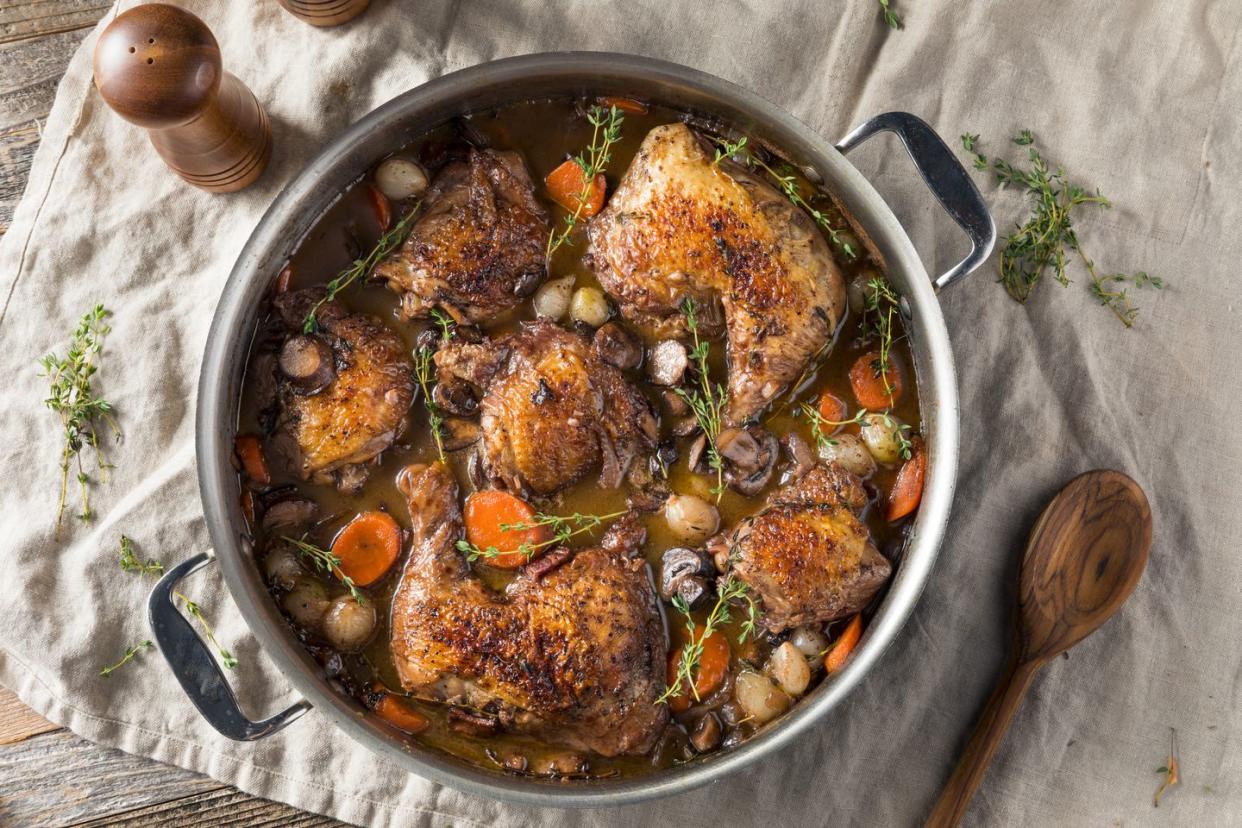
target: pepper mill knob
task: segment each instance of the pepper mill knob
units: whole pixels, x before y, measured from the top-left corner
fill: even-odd
[[[361,14],[368,7],[370,0],[278,0],[281,6],[300,19],[317,27],[328,27],[342,24]]]
[[[101,34],[94,53],[94,81],[107,105],[126,120],[146,128],[153,146],[169,167],[187,182],[210,192],[233,192],[251,184],[264,170],[272,152],[269,120],[252,92],[237,78],[223,70],[218,43],[201,18],[169,4],[142,4],[118,16]]]

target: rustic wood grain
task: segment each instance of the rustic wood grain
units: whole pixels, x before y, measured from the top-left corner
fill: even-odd
[[[47,35],[92,28],[111,4],[98,0],[10,0],[0,7],[0,44],[38,38]]]
[[[58,726],[40,716],[20,701],[15,694],[0,686],[0,745],[12,744],[41,734],[57,730]]]
[[[248,796],[230,788],[215,790],[88,821],[74,824],[73,828],[100,828],[107,826],[118,828],[171,828],[175,826],[244,826],[252,828],[338,828],[345,824],[329,818],[303,812],[288,806]]]

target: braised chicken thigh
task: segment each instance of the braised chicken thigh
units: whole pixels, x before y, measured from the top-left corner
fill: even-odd
[[[668,718],[667,708],[655,703],[663,688],[666,653],[662,623],[644,559],[632,542],[579,550],[569,562],[538,580],[528,577],[515,579],[503,594],[484,586],[453,545],[463,532],[457,485],[444,466],[412,464],[401,473],[397,484],[408,502],[414,543],[393,600],[391,647],[403,688],[417,697],[467,706],[496,715],[506,730],[536,735],[550,742],[607,756],[644,753],[651,748]]]
[[[471,149],[467,160],[450,162],[434,179],[410,235],[398,252],[377,266],[371,278],[385,280],[390,288],[401,295],[401,315],[406,318],[426,316],[433,307],[444,306],[477,323],[511,308],[535,290],[546,276],[544,256],[549,225],[546,212],[534,197],[533,184],[522,157],[517,152]]]
[[[623,315],[651,331],[668,334],[682,329],[681,309],[687,297],[709,308],[717,302],[723,307],[730,368],[728,418],[736,425],[754,416],[788,387],[829,342],[845,310],[845,284],[825,240],[810,218],[762,179],[723,158],[717,162],[685,124],[671,124],[652,128],[604,210],[590,223],[589,261],[604,289],[618,299]]]
[[[435,358],[441,389],[451,389],[454,383],[469,383],[482,397],[479,405],[483,435],[483,467],[489,479],[517,493],[553,494],[599,467],[601,487],[617,487],[636,456],[654,449],[657,423],[644,397],[627,381],[621,371],[601,359],[583,336],[546,321],[524,323],[519,330],[490,344],[452,343],[438,351]]]

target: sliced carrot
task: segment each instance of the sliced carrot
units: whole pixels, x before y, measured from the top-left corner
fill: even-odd
[[[381,230],[387,230],[391,224],[392,216],[392,208],[389,199],[377,188],[371,185],[367,185],[372,206]]]
[[[832,393],[825,391],[821,395],[818,401],[817,408],[819,414],[823,419],[832,423],[842,422],[846,419],[848,412],[847,404]]]
[[[384,695],[375,706],[374,711],[380,718],[390,725],[409,734],[416,734],[424,730],[430,725],[430,721],[427,717],[415,710],[392,695]]]
[[[890,522],[898,520],[914,512],[921,500],[926,469],[926,453],[922,440],[915,439],[911,458],[904,463],[898,473],[889,495],[885,519]]]
[[[279,273],[275,282],[275,293],[280,294],[286,293],[290,287],[293,272],[292,265],[286,265]]]
[[[532,523],[535,517],[535,510],[523,500],[507,492],[496,490],[486,490],[473,493],[465,500],[464,517],[467,540],[481,550],[495,549],[499,554],[484,559],[487,564],[502,569],[516,569],[532,560],[520,548],[525,544],[529,549],[547,542],[552,536],[546,526],[533,526],[527,529],[505,529],[501,527]],[[534,550],[534,556],[542,552],[543,548]]]
[[[887,371],[882,374],[879,368],[880,362],[880,355],[878,351],[872,351],[860,356],[850,369],[849,376],[853,393],[861,406],[872,411],[878,411],[895,406],[902,393],[901,375],[891,360]]]
[[[552,199],[567,210],[572,212],[578,210],[580,198],[587,185],[583,171],[577,162],[571,159],[564,162],[546,176],[545,184]],[[603,207],[606,191],[606,181],[603,174],[597,174],[591,183],[588,197],[579,214],[580,218],[588,218],[598,213]]]
[[[645,114],[649,111],[647,105],[637,100],[623,97],[613,97],[609,96],[598,99],[604,107],[614,107],[619,110],[636,114]]]
[[[704,698],[720,686],[728,669],[730,661],[730,652],[728,640],[724,633],[716,629],[702,641],[703,649],[694,678],[693,694],[690,687],[683,686],[679,694],[669,699],[669,708],[674,712],[681,712],[689,708],[693,702]],[[670,686],[677,680],[679,666],[686,644],[670,653],[667,680]]]
[[[267,485],[272,481],[264,457],[261,443],[258,437],[253,435],[238,435],[235,439],[235,452],[246,475],[254,482],[263,485]]]
[[[339,558],[338,575],[349,577],[356,585],[365,587],[374,583],[384,576],[391,568],[400,554],[401,544],[401,529],[393,517],[383,511],[368,511],[359,514],[338,533],[332,544],[332,554]]]
[[[253,528],[255,524],[256,512],[255,499],[253,493],[250,489],[244,489],[240,498],[240,506],[248,526]]]
[[[829,649],[825,656],[824,661],[825,668],[828,673],[833,673],[840,669],[857,644],[861,636],[862,628],[861,614],[856,614],[849,622],[841,634]]]

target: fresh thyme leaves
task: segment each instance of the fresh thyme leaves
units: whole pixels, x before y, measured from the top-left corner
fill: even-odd
[[[564,225],[559,231],[554,229],[550,235],[546,248],[545,257],[550,258],[555,251],[568,241],[590,201],[595,178],[605,171],[611,159],[611,147],[620,140],[624,116],[616,106],[604,107],[595,104],[588,109],[587,118],[593,129],[591,141],[586,152],[578,155],[573,159],[581,170],[583,178],[583,189],[578,195],[574,210],[564,218]]]
[[[736,600],[744,600],[747,604],[747,616],[742,623],[738,643],[742,643],[749,637],[757,636],[758,607],[745,584],[737,578],[731,576],[720,583],[716,602],[701,627],[696,625],[686,601],[679,595],[674,597],[672,602],[675,609],[685,617],[688,640],[681,650],[673,682],[665,690],[657,700],[656,704],[665,703],[685,692],[686,687],[696,701],[701,701],[696,684],[697,673],[704,649],[703,642],[721,627],[731,621],[730,603]]]
[[[205,617],[199,605],[179,591],[174,590],[173,595],[181,600],[187,613],[193,617],[200,625],[208,639],[217,650],[224,668],[233,669],[238,665],[237,659],[217,641],[213,629]]]
[[[338,577],[349,590],[355,601],[360,604],[366,603],[366,597],[358,588],[352,578],[344,574],[339,568],[341,562],[340,558],[331,552],[308,542],[304,539],[298,539],[283,535],[281,539],[287,542],[304,555],[309,558],[317,569],[325,573]]]
[[[715,139],[716,148],[713,161],[713,165],[718,165],[721,160],[742,154],[746,148],[747,142],[747,138],[743,137],[735,142],[731,142],[726,139],[720,138]]]
[[[438,404],[433,400],[432,392],[435,382],[433,359],[434,353],[432,349],[424,346],[417,349],[415,353],[415,376],[423,397],[425,407],[428,413],[428,426],[434,440],[440,462],[445,460],[443,441],[443,414]]]
[[[624,516],[625,510],[612,513],[601,515],[575,513],[566,517],[538,512],[532,520],[515,523],[500,523],[500,530],[506,532],[513,531],[522,532],[543,527],[549,528],[553,534],[550,539],[536,543],[521,543],[516,551],[530,561],[539,550],[549,547],[564,545],[572,538],[600,527],[604,521]],[[503,552],[493,545],[482,549],[465,539],[457,540],[456,548],[467,555],[467,561],[473,562],[481,558],[490,559],[512,552]]]
[[[432,308],[430,314],[434,322],[441,331],[440,338],[440,342],[447,343],[456,336],[456,322],[449,315],[437,308]]]
[[[144,640],[132,646],[127,649],[123,657],[116,663],[106,667],[101,670],[98,675],[106,678],[119,669],[134,659],[140,651],[154,646],[150,640]]]
[[[1050,268],[1054,278],[1066,287],[1071,281],[1067,273],[1067,249],[1078,254],[1091,280],[1089,289],[1100,304],[1108,307],[1127,328],[1134,324],[1139,310],[1133,303],[1125,287],[1163,289],[1164,281],[1143,272],[1100,275],[1093,260],[1085,253],[1073,225],[1074,209],[1090,205],[1108,209],[1113,205],[1097,189],[1093,195],[1081,187],[1069,183],[1063,168],[1052,169],[1036,147],[1033,132],[1025,129],[1012,139],[1016,145],[1028,147],[1029,170],[999,158],[989,159],[977,149],[978,136],[967,133],[961,136],[964,149],[973,155],[975,169],[992,169],[1000,187],[1015,186],[1027,191],[1031,199],[1031,215],[1006,239],[1001,255],[999,280],[1013,299],[1024,303]]]
[[[348,267],[327,283],[325,294],[312,308],[303,321],[303,332],[307,334],[315,332],[318,326],[317,314],[322,305],[333,300],[344,290],[356,281],[370,273],[373,268],[404,242],[419,211],[422,202],[416,202],[400,220],[382,235],[372,250],[364,258],[354,260]]]
[[[1170,728],[1170,750],[1165,766],[1158,768],[1155,772],[1165,775],[1153,798],[1153,807],[1159,807],[1160,800],[1168,789],[1180,783],[1179,761],[1175,729]]]
[[[146,575],[162,575],[164,571],[163,565],[156,561],[149,559],[144,563],[140,562],[135,553],[133,541],[123,533],[120,537],[120,566],[123,571]]]
[[[97,372],[103,339],[111,330],[105,319],[111,315],[102,304],[98,304],[83,316],[73,332],[69,349],[64,358],[49,354],[39,361],[50,382],[50,392],[44,404],[60,416],[63,428],[63,446],[60,459],[61,482],[56,524],[59,531],[65,508],[71,467],[76,469],[75,477],[79,485],[82,508],[78,516],[81,521],[89,521],[93,515],[89,499],[90,478],[82,454],[89,449],[94,455],[96,469],[105,475],[110,466],[101,447],[101,435],[109,429],[118,440],[121,432],[113,414],[113,406],[97,394],[91,382]]]
[[[829,436],[847,424],[862,424],[868,412],[865,408],[861,409],[850,419],[842,421],[835,421],[825,418],[812,404],[803,402],[800,407],[801,411],[807,418],[810,423],[813,438],[820,450],[838,443]]]
[[[681,307],[687,329],[691,334],[694,344],[689,356],[695,365],[700,387],[696,389],[676,388],[675,392],[689,406],[706,438],[706,456],[708,465],[716,474],[717,481],[713,491],[718,502],[724,490],[723,475],[723,462],[716,443],[722,427],[722,413],[726,400],[726,392],[723,386],[711,381],[708,361],[710,349],[709,343],[699,337],[696,306],[692,298],[686,297]]]
[[[891,406],[895,390],[890,380],[893,375],[891,363],[891,349],[894,342],[894,316],[899,313],[899,299],[884,278],[877,276],[870,279],[865,287],[865,296],[862,321],[864,336],[876,338],[879,343],[879,351],[878,364],[874,366],[877,376],[881,378]]]
[[[898,30],[904,28],[903,23],[900,17],[891,7],[891,0],[879,0],[879,4],[884,21],[891,29]]]

